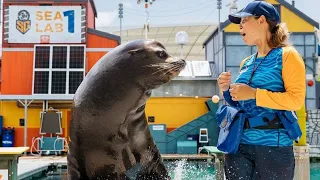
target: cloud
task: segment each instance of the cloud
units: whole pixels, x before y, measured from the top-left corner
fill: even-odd
[[[136,5],[136,1],[138,0],[118,0],[118,2],[116,4],[118,9],[118,4],[121,3],[123,4],[124,8],[133,8],[133,1]]]
[[[123,2],[124,9],[125,8],[133,8],[133,3],[131,2]]]
[[[98,14],[98,18],[96,20],[96,26],[98,27],[105,26],[109,26],[113,24],[118,18],[118,11],[116,10],[112,10],[114,11],[100,12]]]

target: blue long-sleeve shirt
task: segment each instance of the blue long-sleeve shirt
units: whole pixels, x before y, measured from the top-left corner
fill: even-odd
[[[297,51],[292,47],[275,48],[265,59],[254,73],[250,86],[257,89],[256,96],[257,98],[243,101],[232,101],[229,91],[224,91],[223,96],[230,106],[239,106],[247,111],[247,117],[263,116],[269,113],[274,113],[279,110],[286,110],[293,111],[301,109],[304,103],[306,90],[305,67],[303,60]],[[266,130],[258,129],[245,129],[241,139],[241,143],[246,144],[273,146],[290,146],[294,143],[289,137],[287,131],[284,129],[270,129]],[[240,74],[235,81],[235,83],[247,83],[251,75],[254,65],[254,60],[255,56],[251,56],[243,60],[240,66]],[[265,57],[258,57],[255,64],[259,64]]]

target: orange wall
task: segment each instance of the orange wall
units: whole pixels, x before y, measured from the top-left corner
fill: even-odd
[[[87,27],[89,28],[93,28],[94,30],[95,26],[95,16],[93,11],[92,6],[90,1],[88,1],[87,10],[88,8],[87,15]]]
[[[1,79],[2,79],[1,86],[1,94],[13,94],[28,95],[32,94],[33,67],[33,62],[34,54],[33,52],[15,51],[4,51],[2,56]],[[113,48],[118,45],[117,41],[104,38],[97,35],[88,34],[88,41],[87,48]],[[106,52],[102,52],[105,50],[101,50],[101,52],[87,52],[87,67],[86,72],[88,72],[92,67],[102,56],[106,54]]]
[[[32,90],[32,83],[33,71],[32,73],[33,65],[33,52],[3,52],[2,55],[2,64],[1,77],[2,75],[1,92],[3,94],[21,94],[19,95],[26,94],[31,94]]]
[[[118,42],[115,40],[107,39],[103,37],[93,34],[88,33],[87,46],[89,48],[113,48],[117,46],[118,46]],[[87,52],[87,68],[86,72],[90,71],[90,70],[97,61],[107,53],[108,52],[104,52],[104,50],[101,50],[101,52]]]
[[[2,60],[1,75],[2,82],[1,83],[1,94],[11,94],[28,95],[32,94],[33,64],[33,52],[3,52]],[[87,66],[86,73],[90,70],[97,61],[107,53],[105,52],[87,52]]]
[[[90,71],[90,70],[93,66],[100,58],[106,54],[106,52],[87,52],[87,66],[86,73]]]
[[[118,46],[118,42],[115,40],[107,39],[97,35],[88,33],[87,46],[90,48],[112,48]]]

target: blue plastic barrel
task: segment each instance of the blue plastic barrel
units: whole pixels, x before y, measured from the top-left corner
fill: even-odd
[[[14,143],[14,128],[5,128],[3,129],[2,140],[2,147],[13,147]]]

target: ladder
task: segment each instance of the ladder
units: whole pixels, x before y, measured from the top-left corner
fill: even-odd
[[[208,129],[206,128],[200,128],[199,137],[199,143],[208,143],[209,142],[208,135]]]

